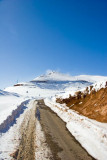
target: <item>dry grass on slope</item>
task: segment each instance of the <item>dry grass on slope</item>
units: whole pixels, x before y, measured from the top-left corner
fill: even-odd
[[[92,86],[90,86],[91,92],[89,95],[88,87],[84,93],[80,92],[78,92],[74,95],[76,96],[70,96],[69,98],[65,99],[58,99],[55,101],[62,104],[63,103],[64,103],[71,109],[72,109],[89,118],[94,119],[100,122],[104,122],[107,123],[107,85],[106,88],[102,88],[98,91],[92,90]]]

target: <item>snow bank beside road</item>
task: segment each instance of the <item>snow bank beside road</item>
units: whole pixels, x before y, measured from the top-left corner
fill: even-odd
[[[12,112],[12,111],[16,109],[18,105],[22,103],[25,99],[25,98],[19,96],[18,98],[18,96],[10,95],[5,95],[7,96],[3,95],[3,97],[1,94],[0,99],[0,125]]]
[[[45,98],[45,104],[50,107],[53,111],[57,113],[57,114],[62,120],[66,122],[66,126],[68,129],[72,134],[80,143],[87,151],[87,152],[95,158],[99,160],[106,160],[107,158],[107,124],[101,123],[90,119],[81,115],[80,115],[74,111],[65,106],[64,104],[62,105],[55,102],[55,99],[51,99],[47,98],[46,100]]]
[[[30,108],[31,109],[34,102],[34,100],[32,100],[26,104],[26,103],[25,101],[26,107],[26,108],[22,114],[21,114],[19,118],[16,119],[16,123],[12,126],[10,128],[6,133],[2,133],[0,136],[0,160],[4,160],[5,159],[9,160],[14,159],[11,156],[12,154],[16,152],[19,146],[20,141],[21,137],[21,132],[20,134],[21,130],[20,130],[23,120],[24,122],[24,118],[27,113],[29,113]],[[25,128],[27,124],[28,123],[24,123]],[[24,106],[24,103],[23,104]]]

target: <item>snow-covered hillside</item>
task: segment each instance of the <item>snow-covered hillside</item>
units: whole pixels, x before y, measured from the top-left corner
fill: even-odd
[[[40,76],[35,78],[36,79],[31,80],[35,82],[36,81],[87,81],[92,83],[93,81],[93,83],[104,80],[107,80],[107,77],[101,76],[86,75],[84,75],[72,76],[68,74],[64,74],[59,72],[53,71],[47,71],[46,74]]]
[[[96,82],[106,79],[107,79],[107,77],[99,76],[74,76],[74,77],[72,76],[53,71],[51,71],[34,79],[29,82],[23,82],[19,84],[14,85],[16,86],[6,88],[5,91],[17,93],[26,97],[35,97],[35,98],[52,96],[56,94],[62,93],[66,93],[66,91],[68,95],[69,94],[78,90],[80,90],[86,87],[91,85]]]

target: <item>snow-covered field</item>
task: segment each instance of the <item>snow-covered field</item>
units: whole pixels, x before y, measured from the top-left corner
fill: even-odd
[[[16,109],[19,104],[21,104],[21,102],[23,102],[26,98],[23,97],[14,93],[14,94],[8,92],[2,91],[0,89],[0,125],[10,114],[11,116],[12,111]]]
[[[5,91],[0,90],[0,127],[5,124],[6,126],[6,121],[9,116],[13,116],[18,110],[18,106],[20,109],[20,106],[24,105],[25,107],[22,113],[18,114],[18,118],[16,115],[15,123],[12,123],[12,126],[7,130],[3,133],[1,131],[0,136],[0,160],[5,158],[6,159],[10,159],[12,158],[8,155],[11,153],[15,151],[19,143],[20,134],[19,133],[19,128],[23,120],[24,114],[25,116],[26,111],[30,109],[33,101],[35,99],[45,99],[45,103],[53,110],[57,113],[59,117],[67,123],[67,127],[70,131],[86,150],[94,157],[100,160],[106,160],[107,154],[107,129],[106,124],[98,123],[100,122],[93,121],[85,117],[78,115],[77,113],[67,109],[66,106],[56,104],[55,101],[55,97],[60,97],[64,98],[69,96],[69,94],[73,95],[76,91],[83,90],[88,86],[92,85],[93,83],[96,90],[100,88],[101,87],[101,83],[98,81],[103,81],[107,80],[107,77],[99,76],[88,76],[84,75],[78,76],[73,77],[73,76],[62,74],[57,72],[53,72],[51,71],[42,76],[38,77],[33,80],[29,82],[24,82],[20,83],[21,85],[14,86],[6,88]],[[28,104],[24,103],[28,100],[31,100],[30,104]],[[38,125],[39,129],[40,129],[39,123]],[[102,83],[102,87],[103,87],[103,83]]]

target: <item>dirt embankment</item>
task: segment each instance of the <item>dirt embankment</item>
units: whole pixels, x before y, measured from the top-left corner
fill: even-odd
[[[88,88],[86,88],[86,91],[84,93],[80,92],[78,92],[74,95],[76,96],[70,96],[69,98],[63,99],[58,99],[56,100],[57,102],[62,104],[63,103],[64,103],[71,109],[78,111],[79,113],[92,119],[94,119],[101,122],[106,122],[107,124],[107,86],[104,88],[103,88],[96,92],[95,90],[92,90],[92,86],[90,86],[91,93],[89,94]]]
[[[35,129],[36,125],[35,127],[36,120],[35,115],[36,105],[34,101],[34,104],[32,108],[26,112],[23,122],[20,129],[21,138],[19,148],[13,155],[10,156],[13,156],[14,159],[21,160],[31,160],[35,159]]]

